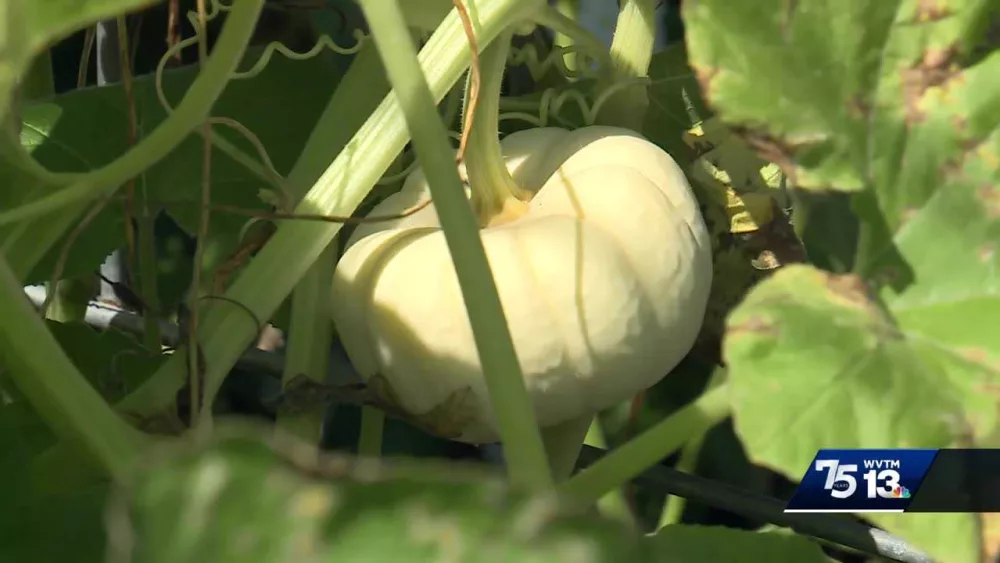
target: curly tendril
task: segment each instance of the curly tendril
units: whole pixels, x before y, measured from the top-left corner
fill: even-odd
[[[556,46],[543,58],[539,59],[539,51],[535,44],[529,43],[522,47],[511,46],[507,59],[509,66],[525,65],[533,81],[538,81],[554,68],[569,79],[594,78],[598,76],[600,72],[601,59],[595,55],[587,48],[578,44],[567,46]],[[566,61],[566,54],[574,54],[583,55],[580,60],[591,64],[581,64],[579,69],[570,69]]]
[[[265,147],[256,135],[239,122],[228,118],[211,117],[207,120],[210,124],[226,126],[238,132],[250,142],[257,153],[258,162],[225,139],[213,135],[213,143],[257,176],[278,190],[280,196],[285,203],[291,203],[291,196],[284,183],[285,179],[274,167]],[[350,55],[358,52],[369,38],[362,30],[354,30],[356,42],[353,46],[346,48],[337,45],[329,35],[321,35],[312,49],[303,53],[296,52],[279,42],[274,41],[267,44],[258,60],[247,70],[234,72],[230,77],[231,80],[252,78],[260,74],[270,61],[275,51],[289,59],[299,61],[311,59],[327,49],[341,55]],[[158,102],[169,116],[173,111],[173,107],[167,99],[163,89],[163,75],[167,62],[182,50],[197,43],[199,36],[207,31],[201,26],[197,12],[189,11],[186,15],[195,32],[194,36],[177,42],[170,46],[158,62],[154,75],[154,88]],[[233,6],[220,0],[209,0],[204,20],[206,23],[214,20],[224,12],[230,12]]]
[[[531,124],[537,127],[548,127],[553,121],[565,126],[574,125],[560,113],[568,102],[573,102],[581,112],[585,125],[593,125],[602,107],[612,95],[625,88],[638,84],[649,84],[648,78],[629,78],[617,82],[602,92],[596,99],[593,104],[589,103],[586,95],[577,89],[573,88],[562,90],[555,88],[549,88],[543,91],[537,106],[539,111],[537,116],[531,113],[518,111],[504,112],[499,115],[499,121],[517,119]],[[509,106],[516,104],[517,100],[508,100],[501,104]],[[532,102],[523,102],[527,104]]]
[[[252,78],[261,72],[269,62],[273,54],[277,52],[289,59],[299,61],[311,59],[326,49],[340,55],[351,55],[357,53],[369,39],[368,35],[360,29],[354,29],[353,34],[356,43],[348,48],[340,47],[328,34],[321,35],[317,38],[317,42],[310,50],[303,53],[296,52],[279,42],[275,41],[267,44],[259,58],[249,70],[236,72],[232,75],[232,79],[239,79]]]
[[[562,115],[568,104],[574,104],[583,116],[584,124],[592,126],[605,102],[615,93],[637,83],[650,84],[649,79],[632,79],[620,80],[606,89],[590,104],[586,95],[579,90],[550,88],[543,91],[537,103],[537,114],[532,111],[511,111],[500,113],[499,120],[520,120],[537,127],[545,127],[554,123],[568,128],[575,124]],[[543,58],[536,44],[529,43],[521,47],[511,47],[507,62],[509,66],[525,66],[533,80],[537,81],[554,69],[571,80],[595,78],[601,74],[604,61],[591,47],[581,44],[553,47]],[[209,124],[225,126],[237,132],[250,142],[256,153],[256,159],[221,137],[213,135],[213,143],[275,189],[283,204],[288,205],[291,201],[284,178],[274,167],[265,147],[255,134],[237,121],[228,118],[209,117]],[[349,47],[338,45],[329,34],[320,35],[312,48],[304,52],[296,52],[276,40],[266,44],[259,58],[246,70],[236,71],[229,77],[233,80],[248,79],[259,75],[266,67],[275,53],[296,61],[308,60],[327,50],[340,55],[351,55],[357,53],[371,37],[359,28],[352,32],[356,43]],[[173,113],[173,109],[163,90],[163,75],[167,62],[180,51],[197,43],[199,36],[207,31],[201,27],[197,12],[191,11],[185,14],[195,32],[194,36],[177,42],[170,46],[158,63],[154,75],[154,83],[157,100],[167,114]],[[204,21],[209,22],[232,9],[233,0],[209,0]],[[416,169],[418,163],[414,158],[401,172],[383,175],[376,185],[389,185],[404,179]],[[454,118],[459,98],[450,98],[443,117],[450,123]],[[581,55],[581,62],[575,70],[568,67],[565,56],[571,53]],[[501,102],[508,107],[535,107],[534,103],[510,99]],[[460,133],[449,130],[449,135],[454,141],[460,139]],[[251,219],[244,227],[244,231],[256,221]]]

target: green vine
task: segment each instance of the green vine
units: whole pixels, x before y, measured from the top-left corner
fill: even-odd
[[[9,373],[17,387],[28,399],[35,410],[59,437],[77,446],[115,478],[123,477],[137,458],[145,441],[143,434],[119,417],[80,373],[54,338],[40,317],[25,298],[23,288],[4,260],[0,259],[0,354],[5,373]]]
[[[208,117],[212,105],[224,89],[230,75],[237,68],[253,31],[264,0],[246,0],[235,4],[210,58],[176,110],[156,129],[123,155],[108,165],[79,177],[70,185],[48,195],[11,210],[0,213],[0,226],[36,219],[48,215],[45,222],[31,224],[20,236],[14,235],[5,243],[10,250],[7,259],[15,274],[22,278],[32,269],[83,212],[83,204],[92,202],[124,185],[129,178],[135,177],[166,156]]]

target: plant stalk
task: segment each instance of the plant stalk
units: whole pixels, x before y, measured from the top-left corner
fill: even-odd
[[[611,47],[611,56],[614,67],[614,81],[630,80],[647,77],[656,35],[656,22],[655,9],[657,0],[621,0],[619,14]],[[598,124],[625,127],[641,132],[643,127],[646,111],[649,103],[647,91],[644,85],[637,84],[612,95],[607,101],[598,117]],[[606,82],[598,87],[603,91],[614,84]]]
[[[59,437],[78,445],[115,478],[123,478],[141,452],[142,434],[119,417],[81,374],[49,331],[25,295],[22,286],[5,261],[0,258],[0,355],[6,372],[42,418]]]
[[[359,50],[326,107],[287,179],[287,189],[296,204],[304,197],[329,164],[331,153],[339,153],[364,122],[364,118],[377,108],[379,99],[387,95],[390,90],[378,52],[373,43],[367,42]],[[286,387],[293,377],[301,373],[322,384],[327,373],[329,360],[329,348],[333,333],[329,312],[330,285],[336,261],[337,244],[335,238],[296,286],[293,293],[288,346],[283,382]],[[310,443],[319,443],[325,409],[317,408],[308,412],[292,414],[279,414],[277,423],[287,431]],[[322,125],[330,123],[338,124],[332,127]]]
[[[24,102],[47,98],[55,94],[53,72],[50,51],[44,51],[35,58],[28,72],[22,80],[18,90],[18,98]]]
[[[572,42],[573,52],[565,55],[575,60],[576,68],[566,70],[587,72],[581,67],[592,61],[597,63],[597,75],[607,78],[613,70],[614,65],[608,49],[605,43],[575,19],[564,13],[558,8],[550,6],[537,12],[535,22],[551,29],[567,40]],[[587,57],[580,57],[583,53]]]
[[[586,506],[595,502],[607,493],[625,484],[681,447],[693,436],[703,433],[730,415],[729,385],[723,384],[706,392],[696,401],[686,406],[615,450],[599,461],[557,487],[558,492],[570,502]]]
[[[697,464],[708,430],[708,429],[700,433],[693,435],[681,450],[675,469],[684,472],[693,474],[697,469]],[[668,495],[664,503],[659,522],[658,528],[680,523],[686,504],[686,499],[675,495]],[[711,390],[723,384],[726,380],[727,372],[725,368],[718,366],[711,377],[706,389]]]
[[[580,0],[556,0],[555,9],[562,15],[575,21],[579,18],[580,6]],[[557,31],[553,39],[554,47],[571,49],[575,44],[574,39],[566,34]],[[578,67],[577,60],[577,53],[571,52],[563,55],[566,68],[571,71],[576,71]]]
[[[637,526],[636,518],[631,509],[623,488],[616,488],[602,496],[597,502],[597,507],[601,514],[618,519],[631,525]],[[585,444],[605,451],[609,450],[601,417],[597,416],[591,425],[585,438]]]
[[[589,428],[594,419],[594,415],[584,415],[584,416],[545,428],[541,431],[547,457],[555,483],[563,481],[571,476],[583,445]]]
[[[512,31],[506,31],[484,49],[481,58],[481,81],[474,121],[470,132],[469,147],[465,159],[472,196],[472,204],[481,222],[498,213],[510,203],[512,198],[522,201],[528,199],[525,193],[514,181],[507,168],[499,142],[499,107],[503,75],[511,45]]]
[[[512,483],[526,488],[545,489],[551,486],[552,477],[528,392],[478,229],[476,218],[469,207],[445,128],[435,108],[436,103],[420,69],[416,52],[407,33],[405,21],[395,0],[360,0],[397,99],[401,106],[416,149],[416,156],[426,177],[458,278],[507,461],[506,465]],[[500,171],[513,186],[500,152],[496,127],[499,81],[506,59],[506,47],[496,48],[497,41],[509,46],[510,33],[505,31],[485,50],[489,62],[484,61],[484,81],[496,88],[496,93],[485,87],[487,101],[479,107],[484,114],[484,129],[472,139],[469,154],[489,150],[483,171],[490,177],[477,176],[472,180],[500,182]],[[500,185],[490,184],[490,188],[500,190]]]
[[[311,269],[297,286],[292,296],[292,309],[282,382],[285,389],[299,376],[304,376],[314,382],[322,384],[326,382],[329,364],[330,348],[333,336],[332,325],[329,314],[331,293],[330,285],[333,277],[335,245],[331,244],[325,255],[316,260]],[[318,405],[299,412],[278,412],[277,425],[286,432],[310,444],[319,445],[326,406]]]
[[[361,417],[360,430],[357,448],[357,453],[363,457],[381,457],[383,449],[383,439],[385,420],[385,413],[375,408],[368,406],[362,406],[361,411]]]

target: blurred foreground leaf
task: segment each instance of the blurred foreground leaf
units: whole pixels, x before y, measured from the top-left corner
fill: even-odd
[[[732,385],[736,428],[751,459],[778,470],[793,479],[800,479],[818,448],[874,448],[955,447],[996,427],[996,395],[990,390],[1000,371],[978,363],[961,350],[910,332],[906,323],[898,322],[873,299],[860,279],[853,275],[831,275],[807,266],[790,266],[757,286],[729,319],[724,350]],[[912,515],[874,514],[871,518],[947,562],[971,562],[978,549],[974,515]]]
[[[158,563],[210,562],[268,563],[314,561],[604,561],[648,561],[639,538],[617,524],[595,517],[566,514],[552,498],[533,498],[509,493],[501,479],[474,469],[437,463],[405,462],[406,467],[334,458],[318,465],[291,463],[257,441],[230,438],[198,452],[176,453],[141,474],[128,491],[128,506],[119,505],[110,521],[109,536],[112,553],[123,561]],[[308,452],[300,452],[302,459],[310,459]]]
[[[818,544],[801,536],[790,534],[781,529],[765,532],[756,532],[720,527],[673,525],[664,527],[646,540],[656,552],[669,555],[662,560],[674,563],[734,562],[741,561],[813,563],[825,563],[830,561]]]

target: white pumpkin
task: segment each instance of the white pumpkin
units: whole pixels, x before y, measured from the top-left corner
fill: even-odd
[[[526,205],[512,197],[502,214],[482,218],[482,238],[539,424],[542,428],[594,413],[626,399],[657,382],[674,367],[692,347],[703,320],[712,277],[710,241],[694,195],[681,169],[666,152],[631,130],[596,125],[572,131],[543,127],[511,134],[502,143],[502,151],[513,180],[531,196]],[[438,434],[472,444],[497,441],[497,429],[457,277],[433,205],[411,216],[389,222],[361,225],[352,236],[334,274],[332,315],[349,357],[363,377],[380,384],[400,409]],[[401,191],[374,208],[372,215],[398,214],[430,196],[425,177],[418,169],[407,178]]]

